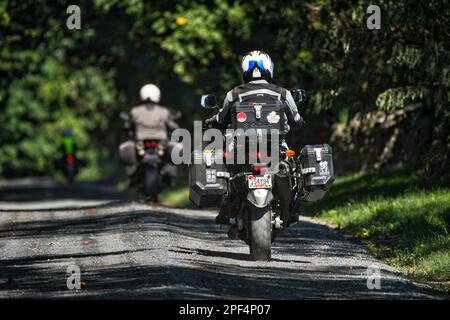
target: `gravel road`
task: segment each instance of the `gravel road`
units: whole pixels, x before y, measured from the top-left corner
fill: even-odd
[[[248,247],[241,241],[227,239],[225,228],[214,224],[215,211],[177,209],[142,204],[132,201],[109,186],[99,183],[77,183],[71,186],[44,180],[38,181],[0,184],[0,298],[84,298],[107,299],[347,299],[439,299],[448,297],[407,280],[402,274],[370,257],[360,245],[348,241],[339,232],[305,217],[295,226],[287,230],[274,244],[272,262],[253,262],[248,259]],[[67,289],[67,268],[75,264],[81,269],[81,290]],[[367,271],[369,267],[380,272],[380,289],[369,290],[367,286]]]

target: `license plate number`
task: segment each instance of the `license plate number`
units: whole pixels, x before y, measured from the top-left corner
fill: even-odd
[[[268,174],[264,174],[266,175],[249,175],[248,178],[248,185],[249,189],[271,188],[272,188],[272,175]]]

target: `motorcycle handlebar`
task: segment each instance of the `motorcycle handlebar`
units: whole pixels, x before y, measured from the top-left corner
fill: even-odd
[[[214,122],[215,124],[216,120],[216,116],[214,116],[210,118],[205,120],[203,126],[205,128],[211,128]]]

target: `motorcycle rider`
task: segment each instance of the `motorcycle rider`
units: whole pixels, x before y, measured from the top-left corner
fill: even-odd
[[[64,157],[68,155],[76,155],[77,145],[71,128],[67,128],[63,130],[63,136],[59,143],[59,149],[62,154],[63,158]]]
[[[282,127],[282,133],[287,135],[292,125],[299,125],[303,123],[303,120],[299,113],[294,99],[290,91],[272,83],[274,69],[274,65],[269,55],[262,51],[254,50],[245,54],[242,60],[242,72],[244,83],[237,86],[228,92],[221,108],[218,113],[206,121],[207,123],[215,126],[224,131],[231,122],[232,106],[244,97],[248,100],[255,96],[268,95],[273,96],[277,99],[285,103],[287,107],[285,110],[285,122]],[[231,217],[233,217],[239,209],[240,200],[238,193],[231,192],[225,200],[226,204],[222,206],[216,219],[216,223],[223,224],[228,224]],[[288,146],[283,138],[280,144],[280,148],[288,149]]]
[[[178,124],[174,121],[168,108],[159,105],[161,94],[160,90],[155,84],[145,84],[140,90],[140,97],[143,104],[135,107],[130,111],[132,125],[134,125],[134,129],[137,140],[153,139],[158,140],[168,140],[167,129],[172,130],[179,128]]]
[[[78,158],[78,146],[75,137],[71,128],[66,128],[63,130],[62,137],[58,143],[57,149],[58,149],[57,153],[57,157],[54,161],[55,167],[60,170],[65,170],[66,160],[67,157],[71,157],[76,169],[75,170],[76,174],[81,167],[85,167],[88,163],[87,159]]]
[[[159,104],[161,96],[160,88],[153,84],[145,84],[140,90],[140,98],[143,103],[132,108],[130,112],[130,121],[125,124],[126,129],[134,133],[134,137],[137,141],[150,140],[159,140],[167,142],[168,155],[169,153],[169,156],[174,148],[181,148],[181,144],[175,142],[169,141],[168,131],[173,131],[179,127],[169,109]],[[127,172],[131,177],[138,167],[136,165],[132,166],[127,166]],[[171,175],[176,176],[176,168],[172,168]],[[132,144],[134,147],[134,142],[128,141],[122,145]],[[133,146],[130,150],[136,150]]]

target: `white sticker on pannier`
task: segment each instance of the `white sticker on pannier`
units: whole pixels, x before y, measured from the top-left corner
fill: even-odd
[[[329,175],[328,163],[325,161],[321,161],[319,164],[319,175]]]
[[[315,167],[311,167],[309,168],[305,168],[301,170],[301,173],[304,175],[312,173],[315,173],[316,172],[316,168]]]
[[[206,182],[209,183],[216,183],[216,169],[207,169],[206,172]]]

